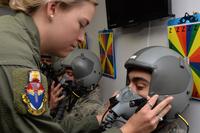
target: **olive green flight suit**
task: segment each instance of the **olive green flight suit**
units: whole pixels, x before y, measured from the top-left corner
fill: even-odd
[[[28,75],[28,71],[40,68],[40,52],[39,48],[40,43],[39,34],[35,25],[31,17],[23,13],[16,13],[16,15],[6,15],[0,17],[0,129],[1,133],[55,133],[64,133],[62,132],[71,133],[78,133],[90,132],[94,129],[98,128],[98,123],[95,116],[87,117],[80,121],[75,121],[72,119],[64,119],[61,125],[53,121],[49,113],[47,103],[44,103],[44,107],[46,108],[46,112],[38,116],[34,116],[27,111],[27,105],[22,101],[22,96],[25,92],[25,86],[27,86],[29,80]],[[46,92],[48,92],[47,88],[46,77],[42,76],[41,80]],[[119,133],[120,129],[113,128],[105,132],[108,133]]]

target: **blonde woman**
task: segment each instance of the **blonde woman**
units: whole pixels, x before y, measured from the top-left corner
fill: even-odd
[[[83,41],[84,37],[84,29],[91,21],[94,14],[97,3],[96,0],[10,0],[9,2],[10,8],[16,11],[14,15],[5,15],[0,17],[0,78],[1,76],[0,85],[0,122],[1,132],[5,133],[22,132],[30,133],[53,132],[61,133],[63,132],[79,132],[77,131],[89,132],[88,129],[92,129],[93,127],[98,128],[98,124],[96,117],[88,118],[79,124],[72,121],[74,120],[65,120],[64,122],[65,130],[58,124],[52,120],[49,114],[48,103],[46,78],[39,72],[40,64],[40,56],[42,53],[64,57],[76,47],[78,43]],[[4,5],[9,3],[6,1],[1,1]],[[85,124],[88,128],[84,129]]]
[[[101,119],[101,115],[88,117],[80,121],[75,121],[72,119],[65,119],[59,124],[53,121],[49,114],[47,90],[47,82],[45,77],[40,72],[40,55],[43,54],[55,55],[60,57],[64,57],[76,47],[78,43],[83,41],[84,37],[84,28],[90,23],[95,12],[95,8],[97,4],[96,0],[10,0],[9,3],[3,0],[4,4],[9,4],[11,9],[15,10],[14,15],[5,15],[0,17],[0,98],[0,121],[1,133],[19,133],[23,132],[28,133],[45,133],[51,132],[62,133],[64,132],[69,133],[75,133],[94,132],[93,130],[98,129],[99,125],[97,120]],[[134,129],[137,128],[134,124],[148,132],[155,128],[156,124],[151,122],[152,121],[137,122],[138,120],[143,119],[141,115],[135,115],[120,129],[112,128],[105,132],[110,133],[117,133],[121,132],[126,133],[136,133]],[[151,101],[155,102],[157,98],[153,97]]]

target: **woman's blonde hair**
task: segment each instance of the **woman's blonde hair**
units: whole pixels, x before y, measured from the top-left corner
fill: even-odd
[[[89,2],[95,5],[95,6],[98,5],[97,1],[95,0],[0,0],[1,1],[6,1],[10,2],[8,3],[11,9],[20,11],[24,11],[25,13],[29,13],[33,11],[42,5],[46,3],[55,1],[56,2],[61,2],[61,7],[63,8],[70,7],[70,5],[72,6],[74,4],[86,1],[87,2]]]

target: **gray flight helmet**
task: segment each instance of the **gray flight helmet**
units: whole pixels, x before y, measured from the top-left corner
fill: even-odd
[[[174,97],[174,99],[172,103],[172,108],[168,113],[165,118],[170,121],[171,120],[175,119],[177,115],[177,113],[182,113],[188,105],[189,104],[189,100],[191,97],[193,85],[193,80],[191,70],[188,64],[188,62],[187,58],[184,58],[176,52],[166,47],[158,46],[154,46],[152,47],[148,47],[140,50],[134,54],[127,60],[125,64],[125,68],[129,71],[135,69],[133,68],[137,68],[151,72],[151,77],[149,95],[152,96],[153,94],[157,94],[160,96],[158,102],[159,102],[167,96],[165,95],[170,95]]]
[[[102,75],[102,73],[100,61],[98,57],[92,52],[90,50],[84,49],[76,49],[70,53],[67,57],[60,59],[55,59],[53,60],[58,60],[53,63],[53,67],[54,71],[59,73],[65,70],[66,67],[71,67],[74,75],[74,78],[78,84],[89,89],[92,87],[95,87],[98,83]]]

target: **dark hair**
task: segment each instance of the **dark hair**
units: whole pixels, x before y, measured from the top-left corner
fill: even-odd
[[[128,74],[133,71],[143,71],[147,73],[152,74],[152,70],[144,68],[137,66],[138,67],[135,66],[133,67],[129,67],[127,70],[126,83],[126,85],[129,85],[130,84],[130,80],[129,79]]]

